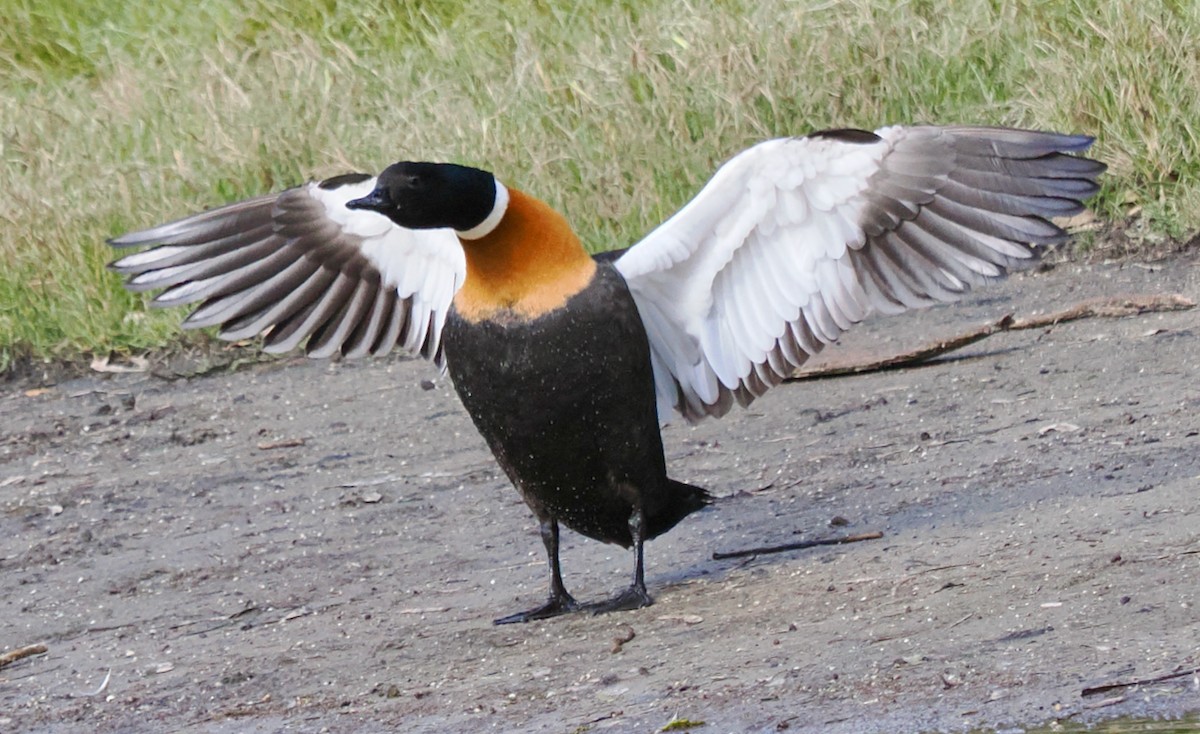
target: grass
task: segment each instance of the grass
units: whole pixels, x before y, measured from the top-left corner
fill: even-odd
[[[688,5],[675,0],[611,0],[489,3],[316,0],[159,0],[0,0],[6,6],[0,32],[0,152],[5,192],[0,212],[0,370],[19,358],[54,359],[159,348],[178,339],[179,313],[148,312],[103,266],[111,257],[103,238],[218,204],[348,170],[376,170],[398,158],[449,160],[483,166],[562,209],[594,250],[629,244],[691,197],[723,159],[757,140],[833,126],[875,127],[890,122],[982,122],[1086,132],[1098,136],[1095,153],[1112,169],[1095,207],[1110,219],[1136,208],[1150,230],[1180,237],[1200,229],[1200,50],[1200,4],[1179,0],[968,0],[951,4],[928,0],[736,0]]]

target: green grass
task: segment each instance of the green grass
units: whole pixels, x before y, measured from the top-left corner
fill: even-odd
[[[487,3],[308,0],[160,0],[0,0],[0,155],[4,186],[0,214],[0,369],[22,355],[48,359],[157,348],[178,338],[179,312],[149,312],[103,268],[110,255],[103,238],[233,200],[347,170],[377,170],[397,158],[451,160],[484,167],[561,208],[594,250],[630,244],[694,193],[723,159],[757,140],[832,126],[874,127],[891,122],[979,122],[1087,132],[1099,138],[1094,153],[1112,167],[1096,208],[1113,219],[1135,208],[1152,231],[1179,236],[1199,229],[1200,4],[1182,0],[966,0],[952,4],[930,0],[770,0],[683,4],[676,0],[613,0]]]

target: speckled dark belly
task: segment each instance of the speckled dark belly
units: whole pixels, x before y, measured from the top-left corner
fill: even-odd
[[[656,412],[649,348],[644,328],[622,277],[608,263],[599,263],[594,280],[561,308],[529,322],[511,317],[471,324],[452,310],[443,333],[448,367],[460,398],[504,470],[538,518],[552,517],[575,531],[601,541],[631,545],[628,522],[635,502],[641,502],[648,517],[663,513],[671,500]]]

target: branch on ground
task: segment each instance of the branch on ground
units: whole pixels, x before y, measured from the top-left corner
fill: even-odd
[[[46,653],[48,649],[44,644],[35,644],[22,647],[0,654],[0,668],[4,667],[21,659],[35,655]]]
[[[1086,318],[1117,318],[1147,313],[1180,311],[1194,308],[1196,303],[1179,294],[1141,295],[1092,299],[1060,311],[1017,320],[1011,313],[989,324],[982,325],[962,334],[925,345],[890,357],[854,364],[838,364],[799,369],[786,380],[802,380],[887,370],[921,363],[979,341],[999,332],[1035,329]]]
[[[728,552],[712,552],[712,560],[718,560],[761,555],[804,549],[821,546],[838,545],[882,538],[884,533],[876,531],[860,534],[825,539],[802,541],[781,545],[751,548]]]
[[[1200,666],[1186,669],[1151,677],[1119,682],[1115,682],[1083,688],[1080,695],[1084,697],[1124,688],[1160,683],[1188,676],[1195,676],[1200,675]]]

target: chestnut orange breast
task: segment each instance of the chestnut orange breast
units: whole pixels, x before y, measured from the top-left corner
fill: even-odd
[[[596,265],[564,218],[545,203],[516,189],[509,189],[509,203],[503,218],[492,231],[479,239],[462,239],[466,260],[466,277],[453,302],[455,310],[467,321],[478,322],[504,315],[529,320],[563,307],[570,297],[586,288],[595,275]]]

